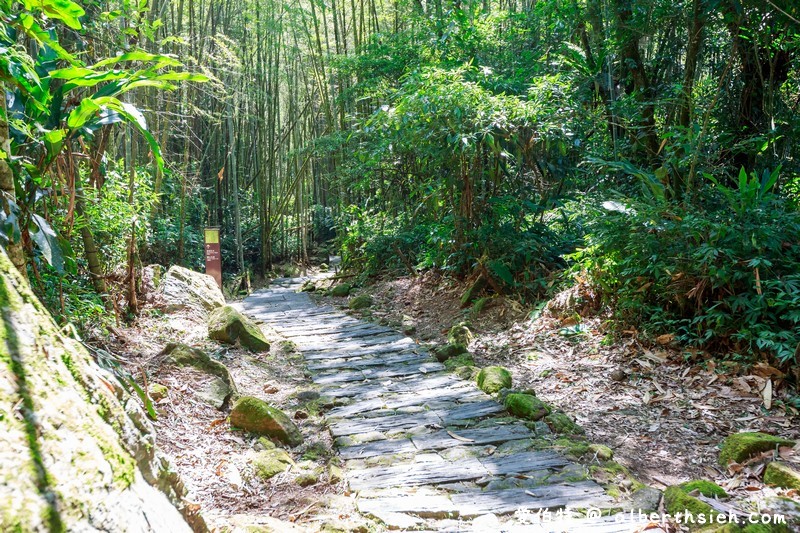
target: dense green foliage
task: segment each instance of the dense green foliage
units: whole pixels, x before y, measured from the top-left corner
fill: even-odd
[[[269,277],[274,262],[291,261],[306,267],[318,248],[340,251],[346,266],[364,277],[439,268],[457,277],[486,279],[486,292],[502,292],[533,306],[575,275],[590,280],[606,305],[604,311],[648,334],[675,333],[681,342],[743,358],[769,357],[795,364],[800,328],[797,138],[800,134],[800,6],[788,0],[763,3],[747,0],[622,0],[453,2],[430,0],[277,3],[271,0],[192,2],[158,0],[148,3],[2,0],[0,78],[5,87],[11,148],[2,161],[13,171],[13,184],[4,183],[3,236],[10,251],[17,246],[38,291],[60,317],[96,318],[113,307],[118,317],[136,316],[141,267],[151,261],[202,268],[202,226],[221,225],[224,271],[235,289],[247,271]]]

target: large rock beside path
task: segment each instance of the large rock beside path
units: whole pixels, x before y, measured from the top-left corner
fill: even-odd
[[[231,306],[226,305],[212,311],[208,319],[209,338],[229,344],[239,343],[242,347],[254,352],[269,351],[270,345],[260,328],[250,319]]]
[[[156,451],[153,430],[136,399],[130,397],[117,385],[114,377],[100,369],[82,345],[64,336],[1,248],[0,250],[0,531],[122,531],[189,532],[190,528],[165,493],[153,486],[158,485],[179,504],[183,489]]]
[[[242,396],[234,405],[230,414],[230,423],[234,427],[273,438],[291,447],[297,446],[303,442],[303,438],[298,428],[288,416],[280,410],[257,398],[249,396]]]
[[[204,351],[181,343],[169,343],[161,353],[165,358],[164,362],[180,367],[192,367],[210,376],[212,378],[197,386],[194,391],[202,401],[218,409],[222,409],[238,391],[227,367]]]
[[[158,289],[162,307],[169,313],[188,308],[192,308],[207,312],[225,305],[225,298],[213,277],[178,266],[174,264],[167,272]]]

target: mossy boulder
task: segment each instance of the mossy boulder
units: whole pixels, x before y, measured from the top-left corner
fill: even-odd
[[[328,482],[331,484],[337,484],[344,479],[344,474],[342,469],[338,466],[334,464],[329,464],[327,468],[327,472]]]
[[[549,414],[551,409],[547,404],[531,394],[513,393],[507,395],[503,404],[511,414],[520,418],[533,421],[539,420]]]
[[[694,497],[689,495],[687,490],[682,485],[675,485],[667,488],[664,494],[664,504],[666,512],[675,517],[679,516],[684,517],[690,516],[694,524],[712,524],[720,513],[716,511],[709,505]]]
[[[596,456],[598,460],[605,461],[610,461],[613,457],[613,450],[609,447],[605,445],[593,443],[589,445],[589,452]]]
[[[148,388],[148,394],[153,401],[158,401],[167,397],[169,391],[167,387],[159,383],[151,383]]]
[[[696,492],[706,497],[713,498],[727,498],[728,496],[727,492],[721,487],[715,483],[704,480],[695,480],[680,484],[680,486],[685,493],[690,494]]]
[[[302,444],[303,438],[298,428],[288,416],[280,410],[257,398],[250,396],[243,396],[236,401],[230,413],[230,422],[231,426],[273,438],[285,444],[293,447]]]
[[[269,350],[270,344],[258,326],[250,319],[231,306],[224,306],[211,312],[207,321],[208,326],[209,338],[229,344],[239,343],[243,347],[254,352],[261,352]]]
[[[373,305],[373,300],[372,296],[364,294],[365,295],[360,295],[354,298],[349,301],[348,306],[351,310],[358,310],[368,308]]]
[[[725,467],[732,462],[741,463],[753,455],[775,449],[780,446],[794,446],[795,442],[790,440],[759,432],[744,432],[730,435],[724,439],[722,444],[719,457],[719,463]]]
[[[476,377],[481,370],[477,367],[468,365],[466,366],[459,366],[453,369],[453,373],[460,378],[466,380],[471,381],[475,380]]]
[[[285,450],[278,448],[271,448],[258,453],[251,461],[251,463],[257,476],[263,480],[267,480],[287,470],[294,462],[291,457]]]
[[[323,468],[314,468],[314,469],[301,472],[294,480],[295,484],[299,486],[304,487],[314,485],[318,482],[320,477],[323,472]]]
[[[237,394],[237,390],[229,371],[222,363],[211,358],[205,351],[180,343],[169,343],[161,353],[165,358],[165,362],[181,367],[191,366],[219,379],[213,380],[196,391],[203,400],[217,408],[222,408]]]
[[[490,366],[482,369],[477,376],[476,381],[479,388],[488,394],[492,394],[497,392],[504,388],[511,388],[512,384],[512,374],[506,369],[499,366]]]
[[[764,475],[764,483],[787,489],[795,489],[800,490],[800,473],[786,464],[778,461],[772,461],[767,466]]]
[[[574,420],[563,412],[558,411],[556,412],[552,412],[545,417],[544,420],[552,432],[560,434],[571,435],[584,433],[583,428],[578,425]]]
[[[207,312],[225,305],[225,299],[221,290],[217,285],[213,277],[175,265],[168,270],[158,289],[161,305],[168,313],[188,308],[192,308]]]
[[[339,297],[344,297],[348,296],[353,287],[347,283],[342,283],[333,287],[326,293],[330,296]]]
[[[466,322],[462,322],[453,326],[452,326],[448,333],[448,344],[459,347],[463,347],[462,351],[466,351],[469,344],[473,340],[473,335],[469,326]]]
[[[184,490],[177,476],[172,475],[167,459],[158,454],[154,429],[143,412],[139,400],[128,395],[110,373],[100,368],[82,344],[64,335],[0,246],[0,531],[123,531],[190,532],[190,528],[173,504],[181,506]]]
[[[458,356],[467,352],[466,347],[462,345],[445,344],[433,348],[432,353],[439,362],[443,363],[450,359]]]
[[[313,280],[309,279],[309,280],[304,281],[299,290],[301,292],[315,292],[317,289],[316,282]]]
[[[484,276],[480,275],[465,291],[460,299],[461,307],[464,308],[468,307],[474,300],[478,298],[481,293],[487,286],[488,282]]]
[[[416,324],[414,318],[407,315],[403,315],[400,323],[401,331],[406,335],[413,335],[416,331]]]

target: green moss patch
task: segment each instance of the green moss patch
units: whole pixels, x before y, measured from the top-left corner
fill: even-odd
[[[369,295],[361,295],[356,297],[349,301],[348,307],[353,310],[358,310],[368,308],[373,305],[373,298]]]
[[[469,324],[465,322],[461,322],[451,327],[448,333],[448,343],[457,346],[461,346],[465,350],[469,343],[472,341],[473,337]]]
[[[800,490],[800,473],[782,462],[774,461],[767,465],[764,475],[764,483],[787,489],[795,489]]]
[[[335,286],[330,289],[327,294],[330,296],[339,297],[347,297],[352,289],[352,285],[346,283],[342,283]]]
[[[284,413],[278,409],[257,398],[249,396],[243,396],[235,403],[230,413],[230,422],[233,427],[239,428],[276,439],[290,446],[297,446],[303,442],[303,438],[299,430],[292,420]]]
[[[571,435],[584,433],[584,429],[580,426],[567,415],[562,412],[553,412],[546,416],[544,420],[553,433]]]
[[[480,371],[476,379],[478,387],[489,395],[497,392],[504,388],[511,388],[512,384],[512,374],[506,369],[499,366],[489,366]]]
[[[294,463],[291,457],[285,450],[275,448],[261,452],[252,459],[251,463],[254,468],[256,475],[263,480],[267,480],[287,470]]]
[[[675,517],[679,516],[683,517],[682,522],[688,524],[692,523],[700,526],[715,523],[716,517],[720,514],[707,504],[696,498],[687,494],[687,492],[681,485],[668,487],[664,493],[664,501],[666,512]]]
[[[506,396],[504,405],[511,414],[520,418],[533,421],[539,420],[549,414],[551,410],[550,406],[533,395],[527,394],[513,393]]]
[[[719,458],[719,463],[725,467],[732,462],[741,463],[753,455],[775,449],[780,446],[794,446],[795,442],[790,440],[758,432],[745,432],[730,435],[722,442]]]
[[[704,480],[695,480],[693,481],[687,482],[680,485],[683,491],[688,494],[696,491],[706,497],[723,498],[729,497],[724,489],[718,485],[712,482]]]
[[[443,361],[446,368],[451,371],[459,367],[466,366],[474,367],[475,363],[471,354],[467,353],[461,353],[453,357],[447,359]]]
[[[268,351],[271,346],[260,329],[254,322],[231,306],[227,305],[216,309],[209,314],[208,322],[209,338],[230,344],[238,343],[243,347],[254,352]]]
[[[463,366],[466,364],[472,365],[474,362],[464,346],[451,344],[447,344],[435,347],[431,352],[438,361],[446,364],[447,361],[456,358],[460,355],[464,354],[469,357],[469,362],[461,363],[454,366]]]

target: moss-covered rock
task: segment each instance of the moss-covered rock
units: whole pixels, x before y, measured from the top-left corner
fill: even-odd
[[[724,489],[715,483],[704,480],[695,480],[680,484],[681,489],[686,493],[689,494],[696,492],[710,498],[725,498],[729,496]]]
[[[498,366],[490,366],[482,369],[477,376],[476,381],[479,388],[488,394],[492,394],[497,392],[504,388],[511,388],[512,384],[512,377],[510,372],[505,368]]]
[[[327,470],[328,482],[331,484],[337,484],[344,479],[344,475],[342,469],[338,466],[334,464],[329,464]]]
[[[513,415],[527,420],[536,421],[546,416],[551,410],[547,404],[536,397],[529,394],[512,393],[507,395],[504,401],[504,405],[509,412]]]
[[[151,383],[148,388],[148,393],[150,397],[153,401],[158,401],[162,399],[167,397],[169,391],[167,387],[159,383]]]
[[[719,462],[722,466],[726,466],[732,462],[741,463],[753,455],[774,449],[779,446],[794,446],[795,442],[790,440],[758,432],[744,432],[730,435],[722,442],[719,458]]]
[[[406,335],[413,335],[416,331],[416,321],[411,317],[407,315],[403,315],[401,319],[400,327],[402,332]]]
[[[305,487],[313,485],[318,483],[322,470],[321,468],[316,468],[312,470],[307,470],[302,472],[296,477],[294,481],[298,486]]]
[[[369,295],[363,294],[354,298],[349,301],[348,306],[351,310],[358,310],[368,308],[373,305],[373,298]]]
[[[474,338],[468,323],[462,322],[452,326],[448,333],[448,344],[459,347],[463,347],[462,351],[466,351],[469,344]]]
[[[466,354],[466,347],[462,345],[445,344],[434,348],[433,347],[432,353],[437,360],[438,361],[443,363],[462,354]]]
[[[353,287],[347,283],[342,283],[333,287],[326,293],[330,296],[339,297],[344,297],[348,296]]]
[[[584,433],[583,428],[578,425],[574,420],[564,413],[559,411],[560,412],[553,412],[548,415],[544,419],[552,432],[567,435],[580,434]]]
[[[664,493],[664,503],[666,512],[672,516],[691,517],[692,523],[698,525],[715,523],[716,517],[720,514],[707,504],[689,494],[681,485],[668,487]],[[689,523],[688,518],[681,521],[684,523]]]
[[[165,358],[165,362],[182,367],[190,366],[216,377],[220,381],[211,383],[197,391],[201,396],[205,395],[216,408],[222,408],[237,394],[237,390],[229,371],[222,363],[211,358],[205,351],[179,343],[169,343],[161,353]],[[211,400],[212,397],[222,401]]]
[[[317,286],[315,281],[310,279],[308,279],[302,284],[299,290],[301,292],[314,292],[317,290]]]
[[[481,370],[477,367],[468,365],[466,366],[459,366],[453,369],[453,373],[460,378],[469,381],[473,381]]]
[[[191,531],[172,503],[179,504],[184,493],[178,479],[167,475],[169,463],[156,453],[154,429],[143,412],[139,401],[129,396],[108,373],[99,367],[83,345],[64,335],[0,247],[0,531]]]
[[[486,279],[483,275],[480,275],[465,291],[460,299],[461,307],[464,308],[468,307],[475,299],[477,299],[488,283]]]
[[[270,345],[260,328],[250,319],[231,306],[224,306],[211,312],[208,319],[208,325],[209,337],[214,340],[230,344],[238,343],[243,347],[254,352],[261,352],[269,350]]]
[[[251,463],[257,476],[263,480],[267,480],[287,470],[294,462],[289,454],[285,450],[277,448],[271,448],[263,451],[257,454],[251,461]]]
[[[787,489],[795,489],[800,490],[800,473],[784,463],[776,461],[772,461],[767,466],[764,475],[764,483]]]
[[[593,443],[589,445],[589,452],[595,455],[599,460],[604,461],[610,461],[613,457],[613,450],[609,447],[605,445]]]
[[[276,439],[283,443],[293,447],[302,444],[303,438],[298,428],[288,416],[280,410],[271,406],[262,400],[251,396],[244,396],[235,402],[230,414],[230,422],[232,426]]]

